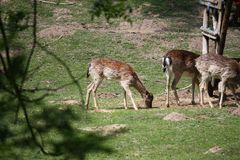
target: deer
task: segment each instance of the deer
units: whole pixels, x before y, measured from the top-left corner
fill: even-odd
[[[96,95],[97,89],[103,80],[114,80],[119,81],[121,86],[122,86],[124,95],[124,106],[126,110],[128,106],[127,101],[126,94],[130,97],[133,107],[135,110],[139,110],[133,98],[130,88],[131,87],[135,88],[140,94],[144,100],[146,107],[151,108],[152,108],[153,94],[148,91],[143,84],[134,70],[129,64],[116,60],[105,58],[97,58],[99,59],[94,59],[89,63],[87,73],[87,77],[91,76],[92,80],[92,82],[88,85],[87,90],[86,98],[86,102],[85,104],[88,111],[89,104],[89,100],[91,92],[92,92],[95,110],[96,108],[98,111],[97,97]]]
[[[220,81],[220,79],[212,79],[210,83],[208,85],[208,93],[210,97],[214,97],[214,93],[213,95],[214,90],[217,90],[218,89],[218,85]],[[235,60],[239,63],[240,62],[240,58],[232,58],[230,59]]]
[[[169,93],[170,87],[171,85],[171,89],[175,92],[174,93],[175,98],[178,106],[180,103],[176,88],[177,85],[182,76],[187,76],[192,78],[192,97],[191,104],[195,104],[194,95],[195,88],[195,84],[199,85],[199,73],[195,66],[195,59],[199,57],[200,56],[192,52],[184,50],[172,50],[168,52],[162,57],[162,62],[163,72],[165,73],[166,79],[166,90],[167,94],[166,101],[166,106],[169,107]]]
[[[237,105],[239,106],[235,92],[235,87],[240,84],[240,65],[236,60],[217,54],[204,54],[195,60],[195,65],[201,75],[200,90],[200,103],[202,107],[204,103],[204,96],[203,98],[204,90],[204,89],[208,90],[208,85],[212,78],[221,80],[218,84],[218,90],[220,93],[219,107],[221,110],[223,103],[223,97],[226,87],[228,87],[231,91],[235,99]],[[212,109],[214,107],[211,101],[209,94],[207,94],[208,103]]]

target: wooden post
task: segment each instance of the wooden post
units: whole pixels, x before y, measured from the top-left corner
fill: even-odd
[[[218,50],[218,54],[224,55],[223,54],[223,53],[225,45],[226,38],[228,26],[229,26],[229,19],[232,6],[233,2],[233,0],[226,0],[226,4],[224,13],[222,23],[221,31],[219,37],[220,38],[219,41]]]
[[[218,16],[218,20],[217,31],[216,31],[220,36],[221,31],[222,23],[221,24],[223,15],[223,10],[219,10]],[[214,43],[216,44],[215,49],[217,55],[219,52],[220,41],[220,37],[218,37],[218,40]]]
[[[202,54],[207,54],[209,51],[209,37],[205,36],[206,35],[203,35],[202,42]],[[206,28],[208,27],[208,15],[209,17],[208,13],[209,14],[206,7],[205,6],[203,13],[203,27]]]

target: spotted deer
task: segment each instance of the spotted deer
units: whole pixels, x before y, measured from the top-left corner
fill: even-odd
[[[203,97],[204,89],[208,90],[208,82],[213,78],[220,79],[220,81],[218,85],[218,89],[220,93],[219,109],[220,108],[222,108],[223,101],[223,97],[226,87],[227,86],[232,92],[234,96],[236,103],[239,105],[237,98],[235,94],[235,87],[240,84],[240,64],[236,61],[232,59],[216,54],[205,54],[196,59],[196,67],[200,73],[201,74],[200,93],[200,103],[203,107],[204,101]],[[210,106],[213,107],[213,105],[210,98],[208,94],[207,95],[208,101]]]
[[[174,90],[174,95],[178,106],[180,103],[179,98],[176,90],[176,86],[183,75],[188,76],[192,78],[192,97],[191,104],[195,104],[194,98],[195,84],[199,85],[199,79],[198,81],[199,74],[198,70],[195,67],[194,60],[200,56],[192,52],[184,50],[171,50],[162,57],[162,61],[163,71],[165,73],[166,77],[166,84],[167,82],[166,89],[167,94],[166,101],[166,106],[169,107],[169,95],[170,85],[172,90]]]
[[[212,79],[210,84],[210,82],[209,81],[208,88],[208,93],[210,97],[214,97],[214,93],[213,95],[214,90],[217,90],[218,89],[218,85],[220,81],[220,79]],[[240,62],[240,58],[231,58],[231,59],[236,60],[239,64]]]
[[[94,103],[95,110],[96,109],[98,109],[97,98],[96,93],[99,86],[104,79],[109,80],[115,80],[119,81],[121,86],[123,87],[124,93],[124,106],[126,110],[127,108],[127,102],[126,93],[130,98],[132,103],[135,110],[139,110],[133,98],[132,93],[130,89],[130,87],[134,87],[141,95],[145,102],[145,105],[149,108],[153,107],[152,106],[153,97],[152,93],[148,92],[138,77],[137,74],[130,65],[116,60],[108,59],[102,58],[104,59],[95,59],[90,62],[88,68],[87,77],[91,76],[92,80],[92,82],[88,85],[87,89],[86,100],[86,107],[88,110],[90,94],[92,92]]]

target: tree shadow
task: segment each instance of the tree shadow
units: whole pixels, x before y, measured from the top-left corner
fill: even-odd
[[[105,142],[112,137],[103,136],[105,137],[95,134],[85,133],[73,127],[72,124],[73,122],[77,123],[81,123],[79,116],[75,114],[69,109],[61,110],[57,108],[59,106],[46,106],[39,112],[33,112],[31,116],[32,116],[32,123],[34,127],[34,131],[36,135],[38,135],[40,141],[42,146],[50,153],[54,153],[55,156],[59,156],[65,159],[81,159],[79,160],[85,159],[87,154],[94,152],[100,152],[110,154],[114,151],[111,148],[105,145]],[[16,135],[12,143],[12,147],[16,147],[25,149],[29,149],[29,147],[37,149],[36,145],[31,141],[30,135],[22,137]],[[20,135],[24,135],[28,132],[28,128],[24,127],[21,131]]]
[[[151,17],[154,15],[158,15],[158,17],[164,19],[169,20],[173,22],[170,27],[165,30],[174,31],[179,31],[180,27],[182,31],[188,31],[197,28],[201,25],[202,21],[201,17],[199,16],[200,14],[199,9],[201,9],[201,4],[200,6],[199,1],[195,0],[191,1],[187,0],[150,0],[146,1],[142,1],[137,3],[142,3],[143,7],[143,15],[146,17]]]
[[[46,47],[37,42],[37,36],[36,32],[37,24],[37,1],[34,0],[29,2],[27,7],[33,9],[28,12],[15,11],[7,12],[0,12],[0,28],[1,32],[0,47],[1,54],[0,55],[0,151],[1,153],[0,158],[5,159],[32,159],[29,157],[43,157],[43,155],[34,155],[41,151],[44,155],[55,156],[60,156],[65,159],[85,159],[87,154],[93,152],[98,152],[111,153],[114,151],[103,143],[111,138],[105,136],[105,137],[95,134],[84,133],[74,128],[73,123],[81,122],[80,119],[82,115],[76,115],[71,109],[59,109],[58,106],[51,106],[44,103],[43,99],[52,93],[49,93],[73,84],[77,87],[82,104],[83,100],[81,85],[73,75],[71,70],[65,62],[53,52],[49,51]],[[30,77],[33,78],[37,73],[38,69],[42,67],[43,63],[35,68],[31,69],[30,64],[35,53],[36,45],[49,56],[52,56],[58,63],[64,67],[71,80],[67,83],[55,88],[40,88],[28,89],[26,84]],[[28,53],[23,53],[17,56],[11,56],[10,51],[12,47],[21,43],[22,39],[17,34],[24,30],[32,39],[32,43],[22,47],[27,49],[23,51],[31,51]],[[30,17],[33,17],[30,21],[34,24],[28,25],[29,24],[20,25],[22,21]],[[18,123],[14,124],[14,118],[18,119]],[[80,104],[80,109],[82,109],[84,105]],[[38,92],[38,95],[34,95],[33,92]],[[2,19],[6,16],[7,20]],[[82,111],[77,113],[83,113],[83,109]]]

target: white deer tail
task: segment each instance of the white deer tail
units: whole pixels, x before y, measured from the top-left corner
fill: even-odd
[[[162,60],[163,72],[166,72],[166,69],[170,67],[172,64],[172,59],[169,57],[162,57]]]

